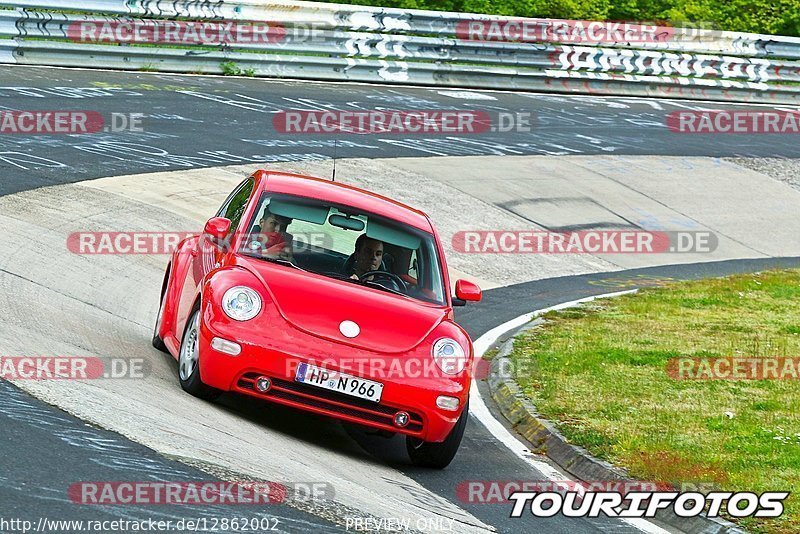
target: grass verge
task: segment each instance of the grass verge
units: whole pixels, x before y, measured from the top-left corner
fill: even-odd
[[[546,323],[527,332],[516,341],[511,357],[517,369],[528,369],[516,379],[542,415],[555,422],[569,441],[588,449],[592,454],[625,468],[636,478],[680,485],[685,483],[731,491],[791,491],[783,517],[773,520],[742,519],[739,524],[754,532],[784,533],[800,532],[800,418],[800,380],[676,380],[666,372],[671,358],[800,357],[800,270],[782,270],[689,282],[680,282],[545,315]]]

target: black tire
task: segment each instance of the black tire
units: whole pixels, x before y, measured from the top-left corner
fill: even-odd
[[[188,393],[203,400],[211,401],[219,397],[222,392],[203,383],[200,374],[199,363],[200,355],[197,340],[199,333],[200,310],[196,308],[191,315],[187,323],[182,340],[179,355],[179,379],[182,389]]]
[[[165,300],[167,292],[167,287],[169,274],[169,270],[166,275],[162,290],[159,309],[154,328],[152,339],[152,346],[162,352],[169,354],[169,351],[163,341],[163,340],[158,334],[161,324]]]
[[[443,469],[447,467],[453,460],[458,450],[464,434],[468,418],[469,405],[467,404],[453,429],[444,441],[440,443],[426,442],[410,436],[406,436],[406,447],[410,458],[413,464],[420,467]]]

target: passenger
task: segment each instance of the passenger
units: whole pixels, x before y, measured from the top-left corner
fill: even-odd
[[[272,257],[280,257],[291,261],[293,254],[292,245],[293,237],[286,232],[288,225],[292,223],[292,219],[278,215],[272,214],[267,205],[259,222],[259,226],[254,229],[257,235],[257,239],[261,245],[261,254]]]

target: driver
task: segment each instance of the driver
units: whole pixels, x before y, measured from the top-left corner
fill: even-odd
[[[382,241],[369,238],[366,234],[362,234],[356,241],[355,245],[354,260],[351,270],[348,274],[352,275],[351,278],[358,279],[367,272],[381,270],[384,246]]]

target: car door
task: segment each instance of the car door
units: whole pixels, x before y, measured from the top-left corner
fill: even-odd
[[[178,332],[182,332],[185,323],[202,285],[207,275],[221,264],[222,258],[228,251],[228,245],[240,223],[255,185],[255,179],[249,178],[235,188],[214,216],[228,218],[231,222],[231,227],[224,246],[220,247],[215,245],[209,236],[201,234],[197,242],[196,247],[191,253],[190,264],[182,293],[178,317],[183,319],[182,324],[178,324]]]
[[[254,188],[255,181],[250,177],[237,187],[219,210],[216,216],[225,218],[231,221],[230,230],[222,247],[218,246],[208,236],[202,235],[199,242],[199,253],[196,258],[196,271],[197,275],[196,286],[202,284],[206,275],[214,269],[219,267],[224,256],[229,250],[233,235],[236,231],[240,223]]]

